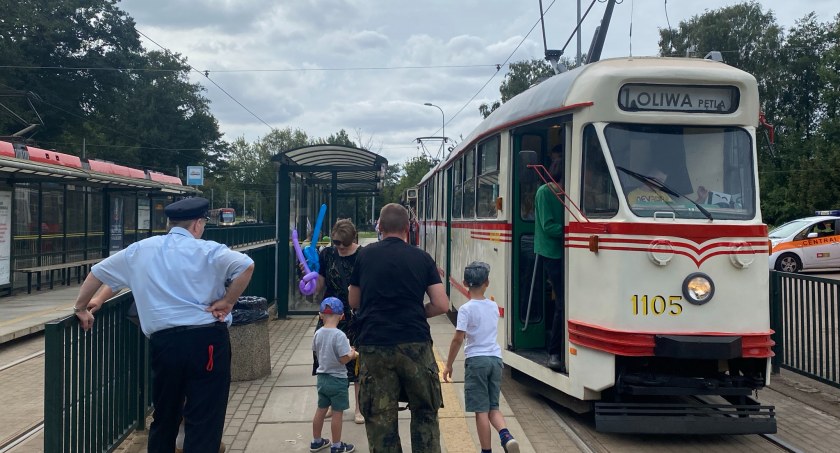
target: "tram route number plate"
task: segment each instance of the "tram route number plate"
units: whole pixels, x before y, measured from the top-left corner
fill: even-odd
[[[683,300],[683,296],[642,295],[635,294],[631,296],[632,312],[634,316],[658,316],[667,314],[673,316],[679,315],[684,311],[681,303]]]

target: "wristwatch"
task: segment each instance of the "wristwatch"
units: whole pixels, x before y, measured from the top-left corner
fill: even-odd
[[[79,308],[75,306],[73,308],[73,313],[75,314],[86,310],[86,308]]]

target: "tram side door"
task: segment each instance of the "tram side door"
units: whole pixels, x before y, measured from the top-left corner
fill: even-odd
[[[545,346],[546,326],[544,300],[545,287],[542,266],[538,265],[534,251],[534,196],[541,182],[534,171],[525,167],[519,156],[520,151],[527,150],[536,151],[541,157],[546,154],[546,137],[542,134],[523,133],[518,135],[512,135],[513,160],[515,169],[512,173],[513,202],[512,249],[511,302],[509,346],[513,349],[528,349],[541,348]]]

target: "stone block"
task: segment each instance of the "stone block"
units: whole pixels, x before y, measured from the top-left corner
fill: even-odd
[[[231,371],[231,380],[235,382],[252,380],[269,376],[271,369],[268,319],[264,319],[250,324],[231,326],[229,330],[232,354]]]

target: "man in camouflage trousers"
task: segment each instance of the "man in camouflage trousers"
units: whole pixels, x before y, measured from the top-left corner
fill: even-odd
[[[424,251],[406,243],[409,233],[409,212],[401,205],[392,203],[382,207],[379,225],[383,240],[360,249],[350,281],[349,303],[358,313],[359,332],[357,338],[359,356],[360,408],[364,418],[371,453],[402,452],[398,426],[398,403],[402,394],[411,412],[411,443],[413,453],[440,453],[440,436],[437,413],[442,400],[437,364],[432,350],[431,335],[427,318],[447,312],[449,302],[433,259]],[[424,305],[424,295],[429,295],[430,303]]]

